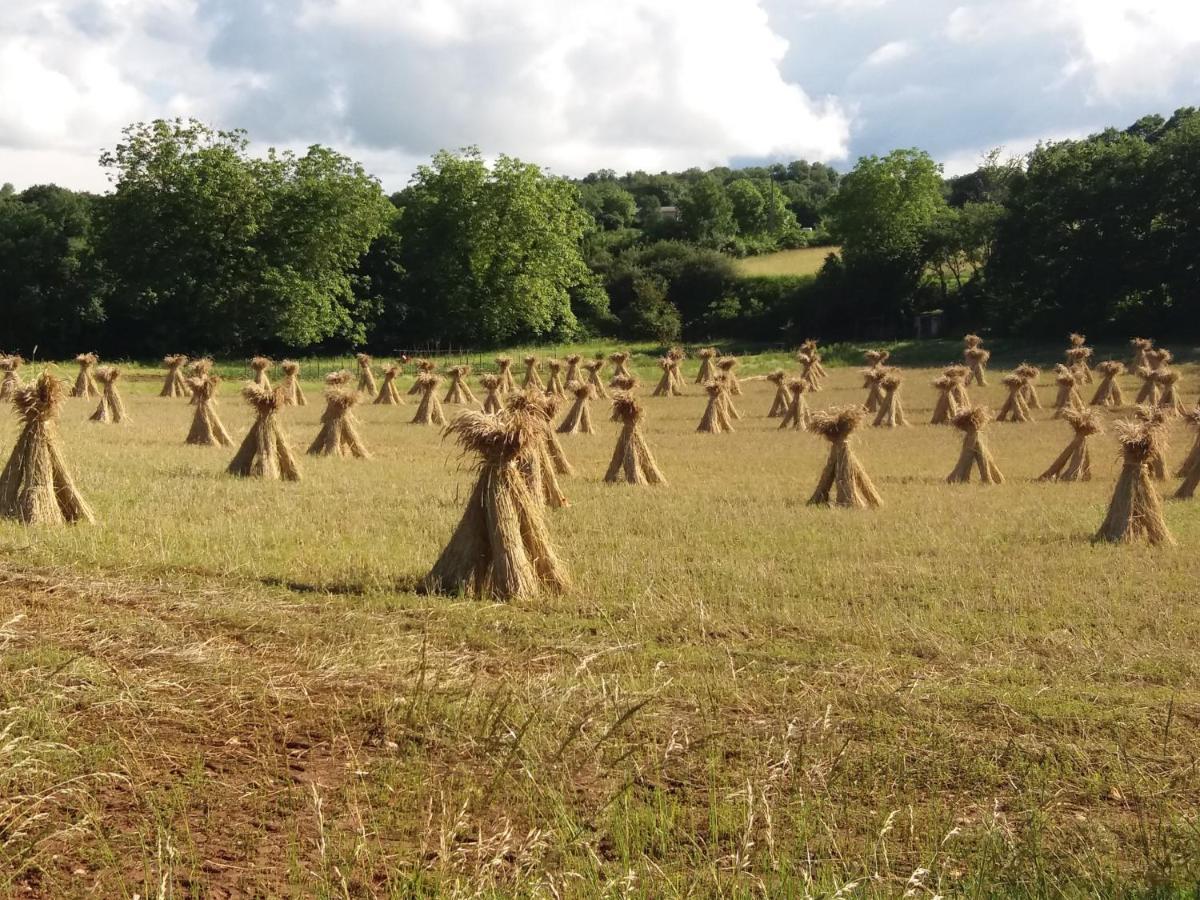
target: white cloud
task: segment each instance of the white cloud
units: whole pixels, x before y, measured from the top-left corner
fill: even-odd
[[[911,56],[915,49],[911,41],[897,40],[882,44],[869,55],[863,63],[867,66],[882,66],[901,61]]]

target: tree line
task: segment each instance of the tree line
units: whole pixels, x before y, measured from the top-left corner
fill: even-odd
[[[476,148],[438,153],[390,198],[360,165],[328,147],[253,157],[244,131],[216,131],[190,119],[133,124],[100,160],[114,186],[102,195],[48,185],[0,190],[0,348],[46,357],[93,349],[109,355],[326,351],[365,346],[382,353],[441,342],[482,348],[516,341],[567,340],[593,335],[673,341],[727,338],[789,344],[811,334],[825,339],[894,337],[909,334],[915,314],[938,310],[953,327],[1032,335],[1084,329],[1096,335],[1200,331],[1200,112],[1187,108],[1077,140],[1046,143],[1019,160],[990,153],[973,173],[947,180],[930,155],[912,148],[863,158],[845,175],[817,162],[620,175],[604,169],[577,180],[556,177],[533,164],[503,155],[489,163]],[[834,245],[816,277],[740,278],[735,257],[796,247]]]

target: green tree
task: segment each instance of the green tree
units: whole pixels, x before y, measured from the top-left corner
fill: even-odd
[[[100,157],[116,186],[102,206],[102,247],[115,284],[110,309],[125,351],[158,352],[163,346],[222,351],[247,350],[263,346],[303,347],[334,337],[357,342],[364,338],[366,325],[353,290],[352,275],[359,259],[395,213],[377,184],[359,165],[329,149],[314,145],[303,155],[270,152],[265,160],[250,158],[244,132],[215,131],[194,120],[155,121],[125,128],[123,141]]]
[[[91,331],[104,320],[100,270],[92,247],[93,196],[50,185],[34,186],[18,194],[7,184],[0,192],[0,317],[8,348],[30,354],[36,345],[42,356],[77,352],[81,341],[91,347]]]
[[[611,179],[591,182],[586,182],[579,186],[579,193],[581,205],[593,218],[600,229],[612,231],[628,227],[634,223],[638,212],[637,204],[633,195]]]
[[[553,335],[566,338],[576,332],[577,320],[571,304],[573,294],[595,304],[596,292],[584,289],[593,279],[581,256],[581,241],[592,222],[579,204],[576,188],[567,181],[544,174],[539,167],[502,155],[490,169],[474,147],[458,153],[439,152],[429,165],[421,166],[401,198],[401,262],[405,271],[403,290],[409,307],[417,312],[410,321],[414,335],[496,344],[505,340]]]
[[[746,235],[758,234],[767,228],[767,205],[761,190],[749,179],[736,179],[725,188],[731,205],[733,218],[740,233]]]
[[[680,202],[680,209],[682,224],[689,238],[699,244],[711,247],[721,247],[735,234],[736,226],[733,215],[733,206],[721,182],[712,175],[706,174],[697,176],[695,181]]]

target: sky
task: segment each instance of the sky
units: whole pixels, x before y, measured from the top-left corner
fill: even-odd
[[[1025,153],[1039,141],[1077,137],[1200,101],[1200,0],[487,0],[0,0],[0,184],[57,183],[76,188],[107,190],[109,177],[96,161],[130,123],[161,117],[194,117],[218,128],[245,128],[257,149],[327,144],[358,160],[391,191],[404,187],[414,168],[440,149],[476,145],[487,155],[507,153],[574,177],[601,168],[655,171],[805,158],[848,170],[858,157],[911,146],[926,149],[953,174],[971,170],[990,147]]]

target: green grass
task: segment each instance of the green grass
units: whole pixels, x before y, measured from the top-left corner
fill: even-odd
[[[743,258],[736,261],[736,267],[739,274],[746,276],[792,276],[815,275],[821,268],[829,253],[836,253],[839,248],[825,246],[786,250],[768,254]]]
[[[157,397],[154,379],[124,384],[132,422],[124,427],[87,424],[91,403],[70,400],[60,421],[65,454],[100,523],[60,530],[0,524],[0,893],[16,896],[566,896],[920,896],[1189,896],[1199,878],[1200,610],[1195,602],[1200,506],[1170,501],[1165,511],[1179,548],[1093,545],[1117,468],[1111,432],[1094,440],[1094,482],[1052,486],[1033,481],[1070,437],[1044,410],[1031,425],[992,425],[987,432],[1006,485],[946,486],[960,435],[928,425],[934,372],[911,363],[902,393],[913,428],[859,434],[855,450],[885,498],[883,510],[856,513],[805,506],[827,454],[818,437],[776,430],[765,381],[747,379],[735,435],[696,435],[703,397],[647,399],[646,436],[671,486],[648,490],[600,483],[618,430],[596,404],[597,435],[563,438],[578,475],[563,481],[572,505],[549,516],[576,587],[564,596],[498,604],[412,593],[463,512],[472,465],[433,429],[408,425],[415,405],[359,409],[372,461],[303,460],[301,484],[263,484],[224,477],[229,451],[184,447],[190,407]],[[862,400],[858,370],[836,367],[813,407]],[[284,427],[299,450],[316,434],[321,407],[288,410]],[[238,440],[251,419],[228,385],[219,409]],[[742,371],[759,375],[787,358],[780,354],[745,359]],[[946,351],[948,345],[898,345],[898,361]],[[1193,437],[1174,425],[1170,461],[1181,460]],[[654,379],[653,348],[635,360],[645,381]],[[11,447],[17,424],[0,420],[0,448]],[[1195,399],[1198,371],[1185,365],[1185,398]],[[976,394],[998,407],[999,384]]]

